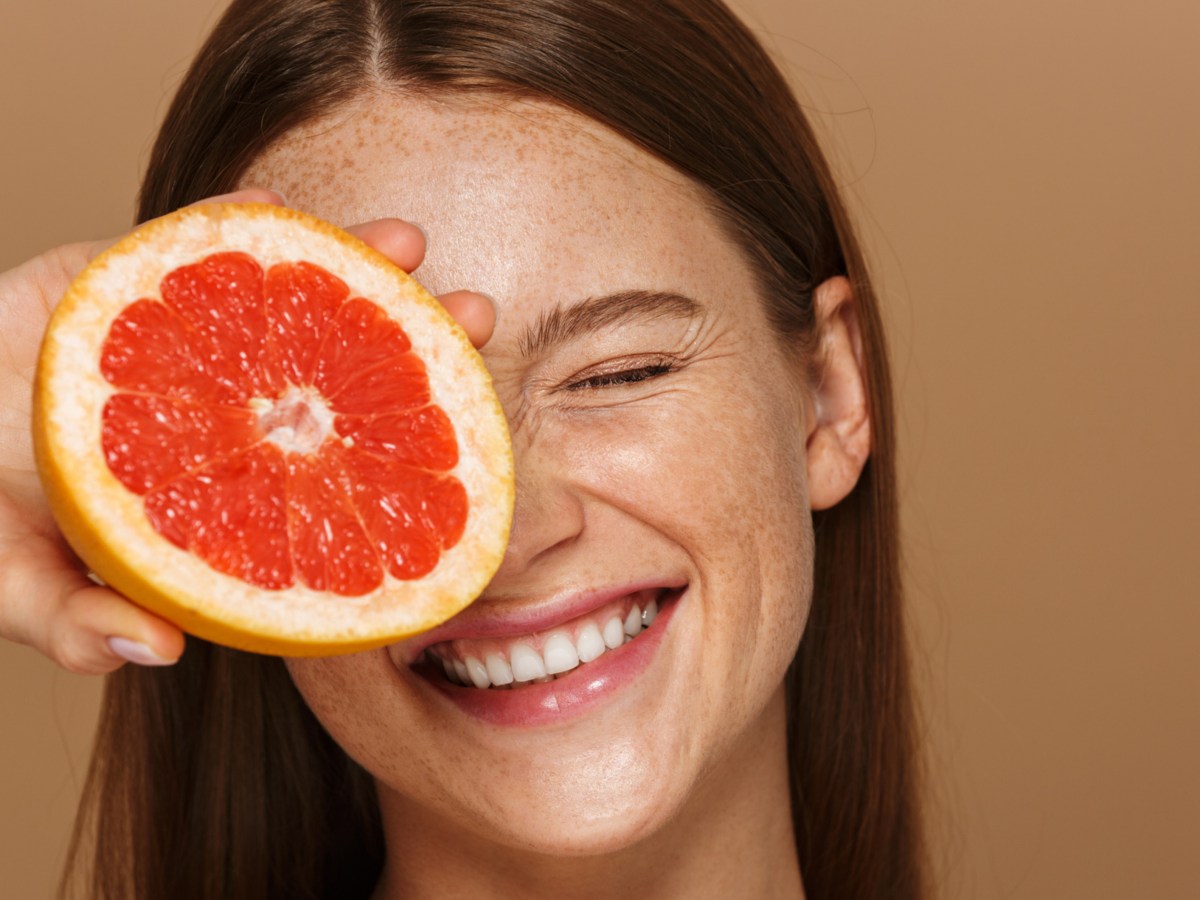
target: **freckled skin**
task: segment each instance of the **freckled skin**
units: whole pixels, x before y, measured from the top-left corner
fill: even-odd
[[[506,560],[480,603],[513,603],[565,589],[624,583],[631,573],[686,578],[690,588],[647,675],[591,715],[534,731],[488,727],[425,699],[398,648],[289,664],[298,687],[334,737],[378,779],[389,844],[389,863],[380,896],[506,896],[506,885],[577,886],[561,896],[608,896],[636,889],[643,896],[799,896],[787,807],[782,678],[803,631],[811,593],[812,538],[806,482],[805,435],[812,406],[763,315],[750,269],[709,213],[700,192],[668,168],[586,119],[550,106],[500,100],[374,95],[284,138],[251,168],[242,183],[279,189],[292,205],[342,224],[389,216],[416,221],[429,235],[429,255],[415,275],[435,292],[466,288],[490,294],[500,311],[496,331],[483,352],[513,426],[518,481],[515,526]],[[617,325],[525,359],[517,338],[547,308],[621,290],[674,290],[705,305],[703,318]],[[564,386],[589,367],[634,354],[673,354],[678,370],[636,384],[568,390]]]

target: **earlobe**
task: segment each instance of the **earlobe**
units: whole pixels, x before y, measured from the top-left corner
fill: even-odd
[[[846,497],[857,483],[870,452],[871,434],[862,343],[852,286],[847,278],[838,276],[819,284],[813,296],[817,335],[811,390],[812,394],[807,439],[807,468],[810,505],[815,511],[832,507]]]

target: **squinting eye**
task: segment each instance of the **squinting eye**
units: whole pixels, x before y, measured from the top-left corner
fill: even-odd
[[[568,390],[577,390],[589,388],[605,388],[641,382],[672,371],[673,367],[667,363],[656,363],[635,368],[597,373],[566,385]]]

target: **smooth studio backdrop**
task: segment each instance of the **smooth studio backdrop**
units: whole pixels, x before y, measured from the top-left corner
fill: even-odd
[[[742,0],[741,9],[800,88],[858,211],[891,324],[900,407],[907,566],[930,759],[936,870],[948,899],[1194,897],[1200,746],[1200,593],[1195,572],[1200,524],[1199,266],[1200,166],[1200,6],[1189,0],[1066,2],[967,0]],[[0,269],[60,242],[120,233],[132,220],[132,197],[157,122],[199,39],[224,5],[216,0],[25,3],[4,0],[0,14]],[[24,647],[0,645],[0,894],[15,898],[48,897],[60,866],[94,723],[100,681],[65,674]]]

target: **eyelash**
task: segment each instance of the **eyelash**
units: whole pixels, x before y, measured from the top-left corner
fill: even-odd
[[[568,390],[581,390],[591,388],[606,388],[639,383],[674,371],[674,367],[671,363],[663,361],[631,368],[598,373],[578,380],[567,385]]]

